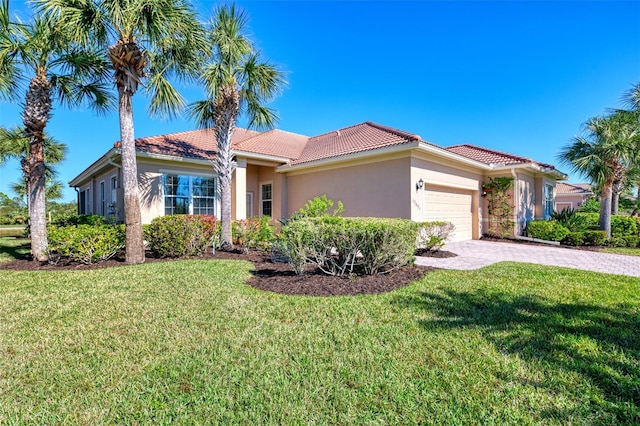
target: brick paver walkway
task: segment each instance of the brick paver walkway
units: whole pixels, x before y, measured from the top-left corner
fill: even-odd
[[[459,255],[455,257],[447,258],[417,257],[416,264],[447,269],[469,270],[476,269],[501,261],[512,261],[564,267],[606,273],[640,277],[640,257],[605,253],[543,245],[532,245],[502,242],[475,240],[449,243],[442,249]]]

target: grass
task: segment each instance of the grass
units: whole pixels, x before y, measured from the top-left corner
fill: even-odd
[[[17,237],[0,237],[0,262],[9,261],[23,256],[30,253],[30,240],[28,239]]]
[[[640,256],[640,248],[604,248],[599,251],[606,253],[618,254],[636,256]]]
[[[578,424],[637,424],[640,420],[640,279],[516,263],[501,263],[476,271],[437,271],[403,289],[385,295],[323,298],[285,296],[259,291],[245,285],[252,266],[246,262],[189,260],[88,271],[0,272],[0,424]]]

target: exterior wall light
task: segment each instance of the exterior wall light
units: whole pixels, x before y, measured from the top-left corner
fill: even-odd
[[[417,191],[418,189],[422,189],[424,184],[424,182],[422,178],[421,178],[417,181],[416,186]]]

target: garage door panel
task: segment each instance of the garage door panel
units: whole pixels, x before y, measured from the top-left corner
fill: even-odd
[[[431,187],[427,186],[425,190],[425,209],[427,221],[447,221],[455,224],[455,230],[450,241],[459,241],[472,239],[473,231],[472,191],[450,188],[445,188]]]

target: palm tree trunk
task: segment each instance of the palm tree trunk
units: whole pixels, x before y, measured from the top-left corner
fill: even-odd
[[[143,240],[139,194],[137,175],[137,168],[134,133],[132,103],[131,94],[125,89],[119,89],[119,111],[123,185],[124,193],[124,202],[126,233],[125,248],[126,264],[139,264],[144,262],[145,256]]]
[[[240,111],[240,96],[233,83],[220,88],[219,96],[216,98],[214,108],[216,128],[215,129],[218,152],[215,163],[215,169],[219,177],[221,206],[221,240],[220,249],[230,249],[232,245],[231,192],[231,186],[232,174],[234,170],[232,143],[232,136],[235,129],[235,124]]]
[[[599,228],[605,231],[607,238],[611,238],[611,223],[612,189],[612,182],[607,182],[602,186],[601,199],[601,204],[599,220]]]
[[[27,195],[30,220],[31,250],[34,261],[46,261],[48,243],[47,239],[46,218],[44,141],[44,129],[50,117],[51,101],[51,84],[43,71],[38,73],[31,81],[26,96],[26,100],[23,115],[23,121],[26,128],[26,133],[29,138],[29,153],[23,163],[28,193]]]
[[[612,194],[611,215],[618,215],[619,207],[619,203],[620,193],[621,192],[613,190]]]

